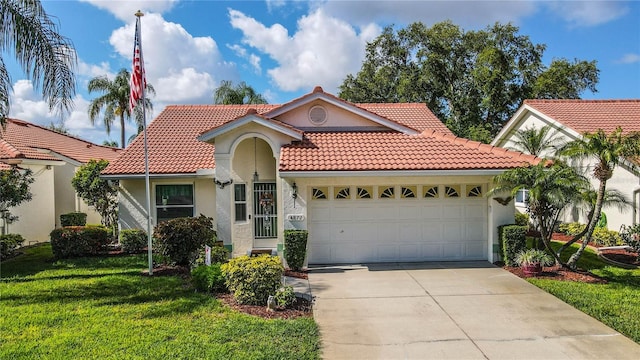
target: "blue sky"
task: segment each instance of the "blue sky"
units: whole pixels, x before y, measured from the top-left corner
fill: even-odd
[[[529,36],[534,43],[546,44],[545,64],[556,58],[596,60],[601,71],[597,94],[585,93],[583,97],[589,99],[640,98],[640,1],[429,1],[286,1],[278,0],[262,1],[148,0],[144,1],[82,0],[43,0],[45,10],[59,21],[60,32],[71,39],[77,51],[79,62],[77,73],[78,92],[73,113],[61,120],[51,114],[31,84],[6,54],[2,54],[11,72],[14,87],[11,116],[43,125],[62,120],[71,133],[96,143],[119,139],[119,125],[115,123],[109,137],[100,122],[92,127],[87,116],[88,102],[98,94],[87,94],[86,87],[89,78],[102,75],[113,76],[122,67],[131,68],[135,13],[139,8],[146,14],[142,19],[142,43],[148,82],[154,85],[157,95],[152,99],[156,116],[167,104],[212,104],[212,92],[222,80],[245,81],[273,103],[282,103],[309,92],[318,84],[333,94],[347,74],[357,72],[362,62],[366,43],[376,37],[387,24],[402,27],[417,20],[429,25],[449,19],[467,30],[483,28],[495,22],[511,22],[520,27],[520,33]],[[127,137],[135,132],[133,124],[127,124]]]

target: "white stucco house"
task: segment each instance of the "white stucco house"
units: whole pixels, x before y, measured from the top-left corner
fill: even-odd
[[[149,158],[153,223],[174,217],[205,215],[215,218],[219,240],[237,256],[254,249],[271,249],[282,253],[284,229],[305,229],[309,231],[308,264],[448,260],[495,260],[497,255],[497,225],[513,223],[513,201],[505,207],[486,195],[493,176],[507,169],[541,161],[531,156],[455,137],[424,104],[356,104],[347,102],[316,87],[311,93],[281,105],[179,105],[166,107],[148,126]],[[139,136],[103,173],[102,177],[120,180],[120,228],[146,228],[143,138]]]
[[[491,144],[497,146],[509,148],[513,146],[514,134],[520,129],[550,127],[549,137],[558,139],[560,144],[579,139],[585,132],[594,132],[601,128],[608,133],[621,126],[623,133],[635,131],[640,131],[640,100],[526,100],[496,137]],[[609,230],[619,230],[622,225],[632,225],[639,222],[640,192],[640,174],[637,169],[638,164],[627,159],[623,164],[615,169],[613,176],[607,183],[607,189],[616,189],[623,193],[631,202],[632,206],[623,211],[613,208],[604,209],[607,219]],[[573,221],[586,222],[584,213],[576,209],[572,209],[564,215],[563,221]],[[579,165],[586,176],[592,180],[592,185],[597,189],[598,183],[592,176],[593,163],[586,161]],[[525,194],[521,193],[516,200],[516,208],[520,211],[526,210]]]
[[[75,137],[59,133],[22,120],[7,118],[5,128],[0,127],[0,169],[9,169],[12,165],[22,169],[31,169],[35,180],[30,187],[33,199],[9,210],[11,214],[20,217],[17,221],[10,224],[0,223],[0,227],[5,227],[4,231],[22,235],[28,243],[48,241],[50,232],[55,228],[60,226],[60,214],[72,212],[87,212],[87,224],[98,224],[102,221],[100,215],[79,198],[71,184],[71,180],[79,167],[93,159],[105,159],[111,161],[117,157],[121,149],[98,145]]]

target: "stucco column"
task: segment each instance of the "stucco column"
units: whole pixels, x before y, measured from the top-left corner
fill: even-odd
[[[231,197],[233,185],[228,185],[223,188],[217,187],[216,190],[216,210],[217,236],[219,241],[222,241],[225,246],[232,245],[232,230],[231,228],[232,222],[230,210],[231,208]],[[215,170],[215,178],[222,182],[226,182],[231,178],[230,173],[231,164],[230,162],[230,154],[223,154],[215,153],[215,159],[216,163]]]

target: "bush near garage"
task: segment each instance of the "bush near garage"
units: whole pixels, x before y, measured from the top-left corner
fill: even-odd
[[[25,239],[21,235],[17,234],[5,234],[0,236],[0,259],[5,259],[13,255],[16,249],[20,247],[24,243]]]
[[[72,213],[60,214],[60,222],[62,227],[73,226],[86,226],[87,215],[86,213],[78,212],[70,212]]]
[[[209,241],[214,238],[215,232],[213,225],[213,218],[202,215],[198,217],[191,217],[177,218],[161,222],[154,229],[154,246],[159,254],[168,258],[168,260],[176,265],[187,266],[194,263],[199,253]]]
[[[518,264],[516,260],[518,254],[526,249],[526,237],[528,226],[512,225],[504,225],[498,227],[499,235],[499,242],[501,245],[503,260],[507,266],[517,266]]]
[[[106,227],[100,226],[73,226],[55,229],[50,234],[52,250],[55,257],[60,259],[65,258],[77,257],[89,255],[95,255],[104,252],[107,246],[111,241],[110,232]]]
[[[148,246],[148,239],[147,234],[144,230],[140,229],[124,229],[120,231],[120,241],[121,247],[124,252],[132,254],[141,252],[144,248]]]
[[[594,243],[599,246],[615,246],[623,244],[623,239],[617,231],[609,230],[605,228],[595,227],[591,240]],[[571,223],[564,223],[559,225],[559,230],[565,234],[574,236],[578,234],[583,231],[586,226],[587,225],[576,222]]]
[[[529,214],[523,213],[515,213],[515,224],[521,226],[526,226],[528,227],[530,223],[530,218]]]
[[[308,230],[284,230],[284,257],[290,269],[296,271],[300,271],[303,267],[306,254],[307,241],[308,237]]]
[[[261,255],[256,257],[243,256],[232,259],[220,267],[225,278],[226,285],[233,294],[235,299],[239,304],[262,305],[266,305],[269,296],[275,294],[277,289],[281,287],[281,281],[284,270],[281,260],[278,256],[265,255]]]

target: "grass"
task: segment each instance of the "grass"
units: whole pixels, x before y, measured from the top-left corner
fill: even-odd
[[[592,284],[531,278],[527,280],[567,303],[595,318],[640,344],[640,269],[628,270],[608,265],[599,259],[594,251],[587,248],[578,262],[578,267],[590,271],[594,274],[607,279],[608,284]],[[577,249],[578,245],[575,245],[563,254],[564,261]],[[560,243],[554,243],[554,248],[560,247]]]
[[[267,320],[239,313],[226,307],[212,296],[196,293],[181,277],[141,277],[141,272],[146,266],[146,255],[114,257],[101,257],[54,261],[49,244],[26,249],[26,254],[2,263],[0,269],[0,359],[230,359],[319,359],[319,333],[313,318],[302,318],[291,320]]]

